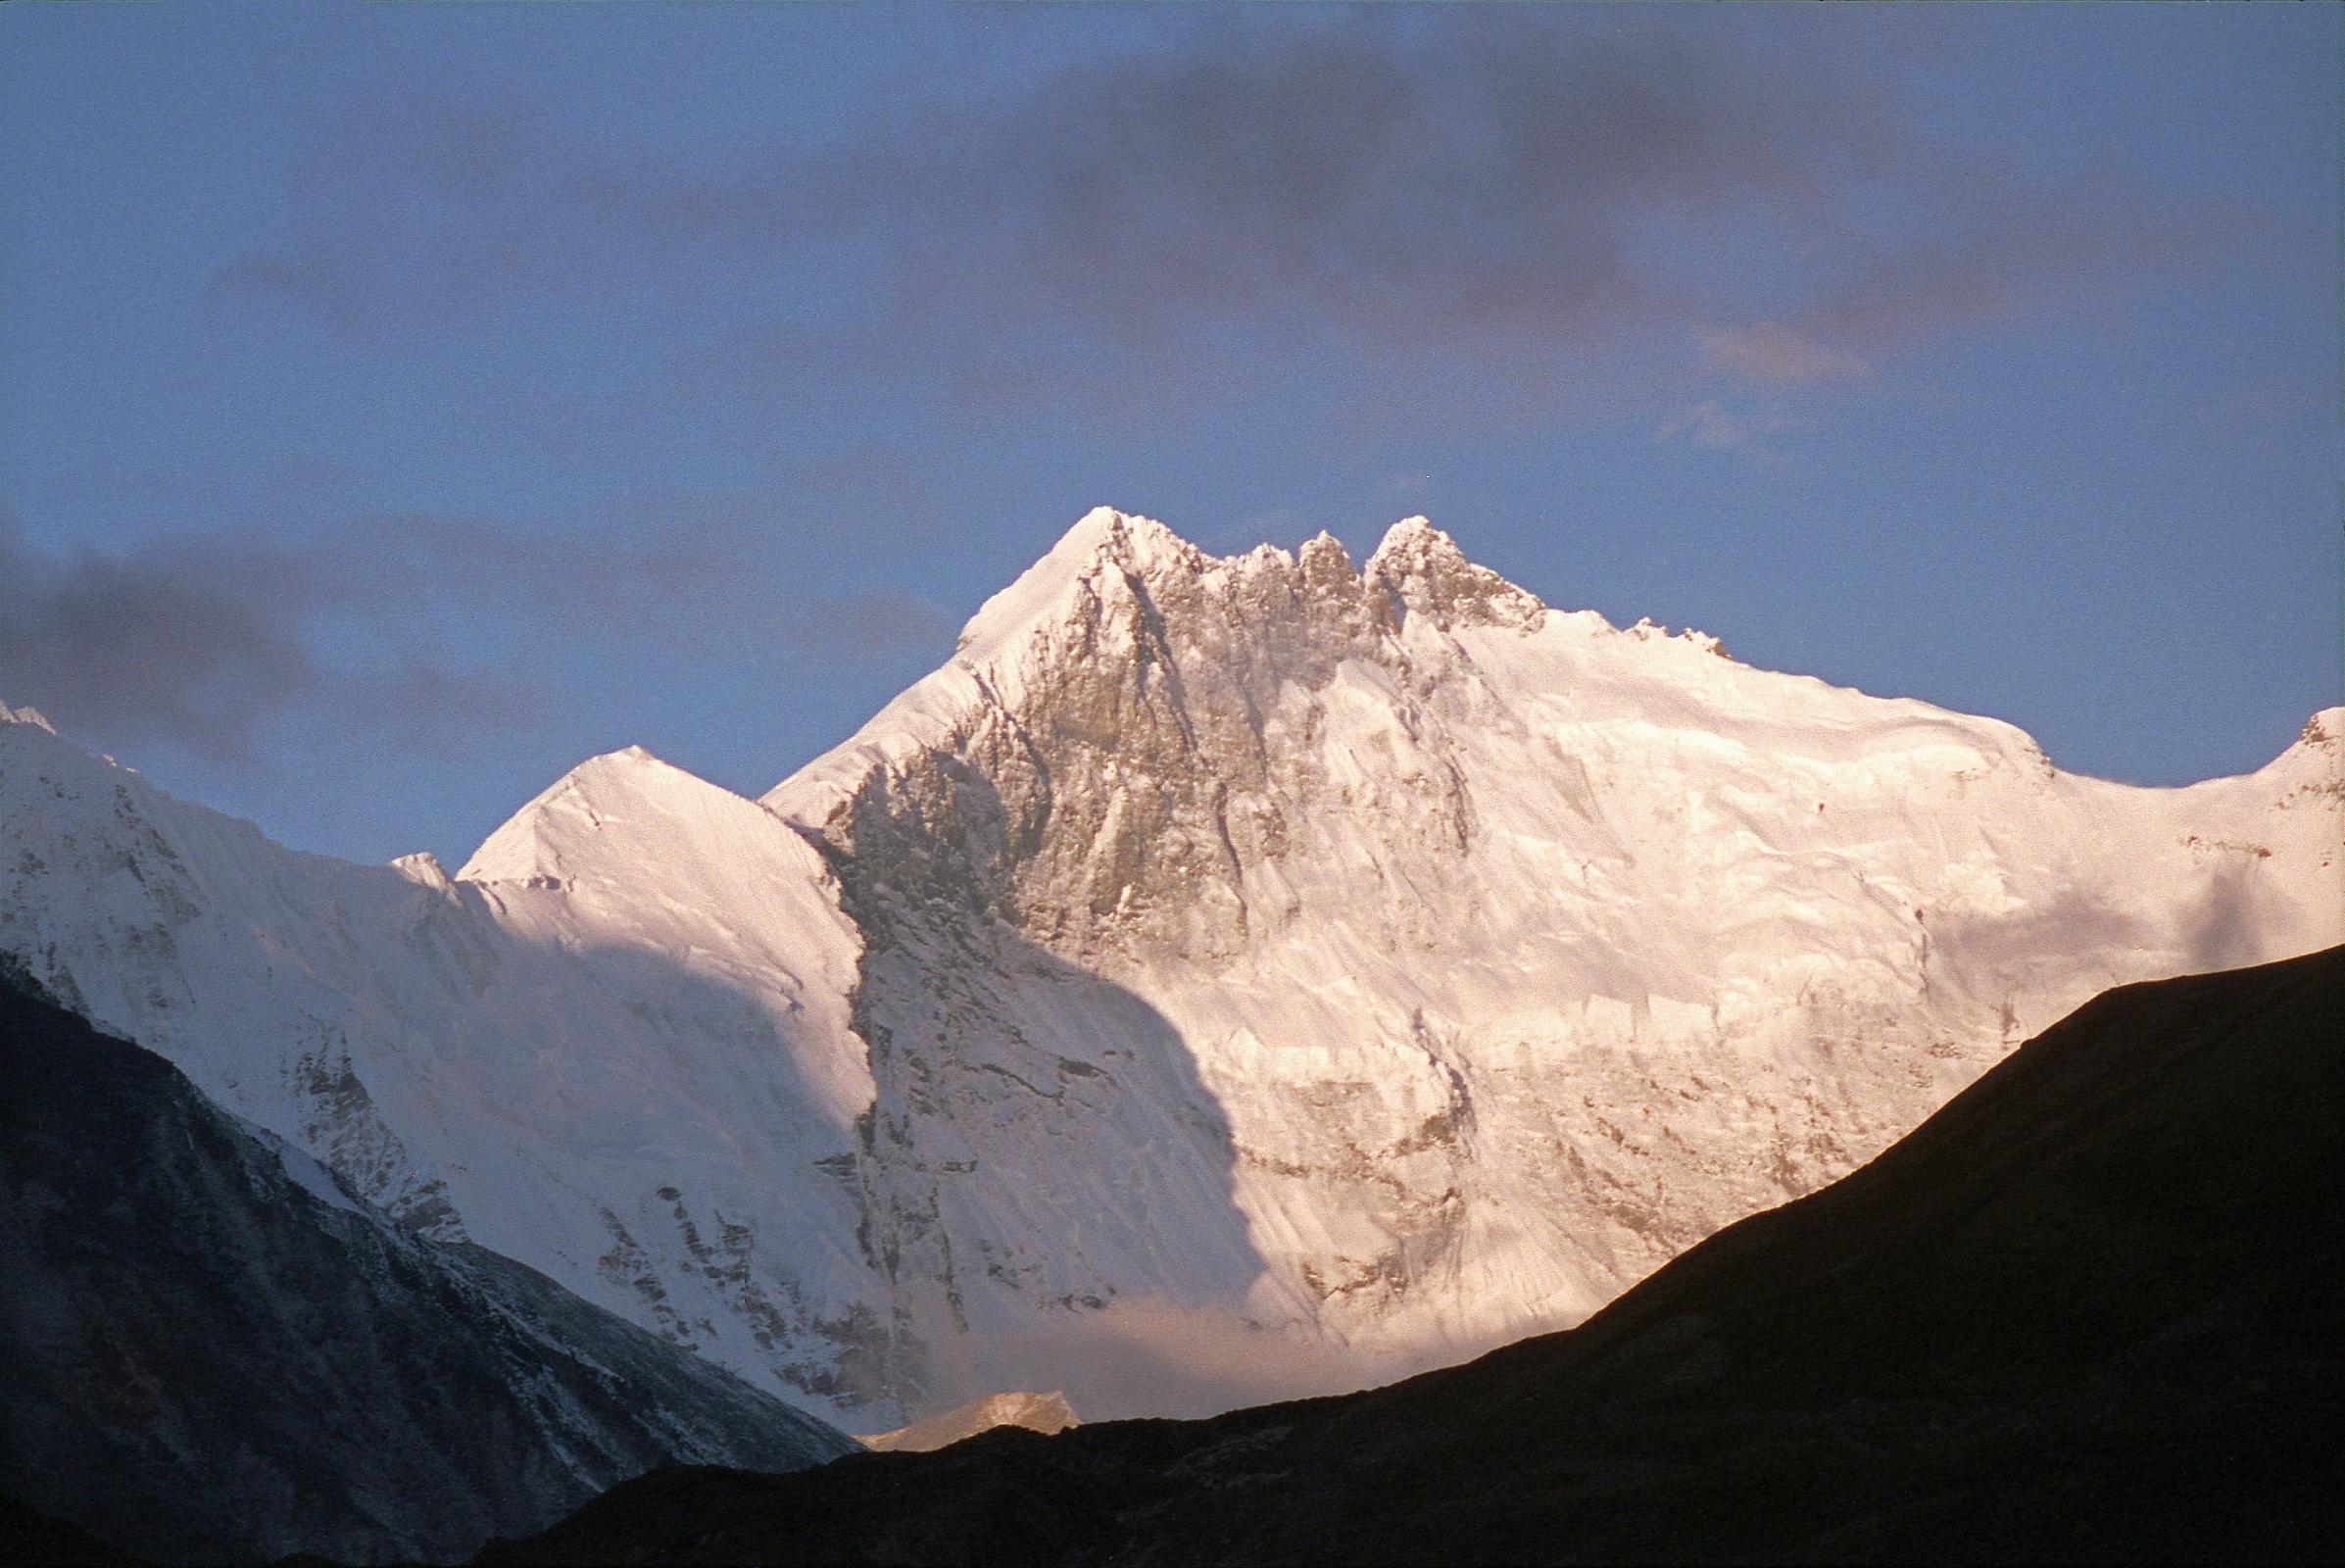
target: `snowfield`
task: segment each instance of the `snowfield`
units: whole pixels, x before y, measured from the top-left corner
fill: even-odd
[[[2345,709],[2316,714],[2299,743],[2257,774],[2160,791],[2061,773],[2013,726],[1738,664],[1710,640],[1546,609],[1410,518],[1358,568],[1335,540],[1216,560],[1149,520],[1099,510],[978,613],[953,661],[759,802],[743,799],[634,750],[590,760],[525,807],[452,878],[426,856],[373,868],[288,851],[0,709],[0,947],[95,1022],[167,1054],[220,1102],[307,1151],[421,1233],[470,1238],[855,1431],[894,1426],[1002,1388],[1062,1388],[1085,1414],[1182,1413],[1383,1378],[1577,1320],[1710,1231],[1835,1179],[1901,1135],[2027,1035],[2113,984],[2286,956],[2345,940]]]

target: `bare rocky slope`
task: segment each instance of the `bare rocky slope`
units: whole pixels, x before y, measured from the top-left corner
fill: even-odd
[[[417,1239],[353,1199],[321,1165],[212,1106],[171,1065],[31,996],[0,974],[0,1494],[153,1561],[267,1561],[299,1551],[358,1562],[459,1559],[491,1536],[541,1527],[609,1485],[657,1466],[700,1462],[780,1471],[853,1452],[854,1442],[711,1365],[574,1298],[533,1271],[470,1245]],[[75,1555],[70,1531],[33,1529],[18,1509],[5,1521],[14,1548],[57,1558]]]
[[[1148,519],[1098,511],[977,614],[953,659],[837,749],[752,802],[633,750],[587,760],[514,814],[453,876],[426,856],[373,868],[289,852],[26,721],[0,722],[0,948],[87,1016],[165,1054],[220,1102],[313,1153],[418,1234],[473,1240],[850,1429],[884,1430],[1005,1388],[1060,1388],[1089,1414],[1185,1414],[1386,1379],[1576,1321],[1720,1226],[1832,1181],[1908,1130],[2030,1033],[2109,985],[2299,954],[2345,939],[2345,711],[2324,712],[2268,768],[2179,789],[2138,789],[2062,772],[2010,725],[1740,665],[1710,639],[1546,608],[1411,518],[1357,564],[1335,540],[1214,559]]]
[[[708,1470],[662,1472],[618,1489],[540,1538],[484,1553],[489,1563],[1161,1563],[2333,1561],[2345,1531],[2345,1361],[2334,1330],[2345,1267],[2345,948],[2282,963],[2127,988],[2103,996],[2021,1050],[1887,1152],[1820,1194],[1734,1226],[1666,1267],[1583,1326],[1371,1393],[1245,1411],[1208,1421],[1095,1424],[1052,1438],[994,1432],[937,1453],[858,1455],[811,1475],[762,1479]]]

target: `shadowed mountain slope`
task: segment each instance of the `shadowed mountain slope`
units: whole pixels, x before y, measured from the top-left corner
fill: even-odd
[[[2345,948],[2272,965],[2125,988],[2102,996],[2024,1048],[1887,1152],[1827,1191],[1726,1229],[1582,1326],[1368,1394],[1244,1411],[1203,1423],[1116,1422],[1052,1437],[993,1433],[935,1454],[856,1456],[806,1477],[753,1478],[708,1470],[662,1472],[618,1489],[533,1542],[492,1549],[485,1561],[1174,1562],[1698,1560],[2305,1560],[2334,1557],[2345,1533],[2345,1411],[2336,1330],[2345,1263]]]
[[[220,1112],[168,1063],[21,991],[0,977],[0,1492],[139,1554],[170,1560],[267,1560],[299,1550],[364,1561],[463,1556],[491,1535],[538,1528],[608,1485],[662,1463],[708,1462],[781,1471],[849,1452],[852,1441],[684,1351],[571,1296],[533,1271],[476,1247],[420,1240],[352,1199],[319,1164]],[[13,1513],[7,1522],[41,1553],[73,1555],[70,1535],[33,1531]]]
[[[10,1498],[0,1496],[0,1556],[22,1568],[127,1568],[136,1561],[109,1546],[77,1527],[36,1512]]]

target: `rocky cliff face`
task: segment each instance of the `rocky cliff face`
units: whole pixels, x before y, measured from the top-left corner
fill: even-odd
[[[360,1561],[462,1558],[491,1537],[539,1529],[605,1488],[660,1464],[714,1463],[786,1471],[853,1451],[852,1441],[656,1337],[579,1300],[533,1271],[468,1244],[425,1241],[359,1202],[315,1159],[223,1114],[163,1061],[0,980],[0,1491],[143,1555],[176,1561],[267,1561],[299,1551]]]
[[[2106,985],[2298,953],[2342,939],[2338,714],[2257,775],[2154,791],[2063,774],[2010,725],[1739,665],[1709,639],[1545,608],[1412,519],[1357,566],[1333,539],[1217,560],[1145,519],[1096,512],[977,615],[953,662],[757,803],[631,752],[592,760],[516,814],[452,878],[419,860],[378,870],[293,855],[22,724],[0,726],[0,944],[96,1018],[155,1044],[221,1101],[319,1154],[420,1228],[467,1236],[853,1427],[879,1428],[1002,1388],[1057,1387],[1096,1414],[1189,1411],[1383,1377],[1582,1317],[1694,1240],[1838,1176],[1918,1121],[2029,1032]]]

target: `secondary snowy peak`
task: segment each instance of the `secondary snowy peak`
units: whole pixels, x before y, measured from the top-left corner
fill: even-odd
[[[458,884],[485,900],[505,929],[555,949],[589,947],[632,954],[676,984],[690,977],[715,978],[746,996],[772,998],[789,1011],[824,1019],[818,1050],[828,1103],[841,1115],[853,1116],[859,1052],[844,1017],[857,944],[818,853],[802,834],[764,807],[632,747],[589,760],[562,777],[489,837],[461,871]]]
[[[706,832],[711,824],[757,808],[753,803],[659,759],[638,745],[583,761],[538,795],[483,843],[458,874],[460,880],[478,882],[561,881],[578,856],[607,857],[604,839],[622,841],[628,848],[648,847],[643,841],[668,835]]]
[[[125,770],[26,724],[0,729],[0,954],[96,1024],[149,1043],[229,1109],[305,1150],[416,1233],[467,1238],[532,1266],[602,1305],[819,1410],[846,1393],[838,1358],[874,1313],[855,1239],[857,1208],[823,1162],[847,1158],[872,1087],[849,1014],[858,944],[817,856],[798,834],[754,804],[637,753],[596,760],[548,790],[468,868],[491,879],[447,881],[425,858],[368,867],[282,849],[246,824],[171,798]]]

